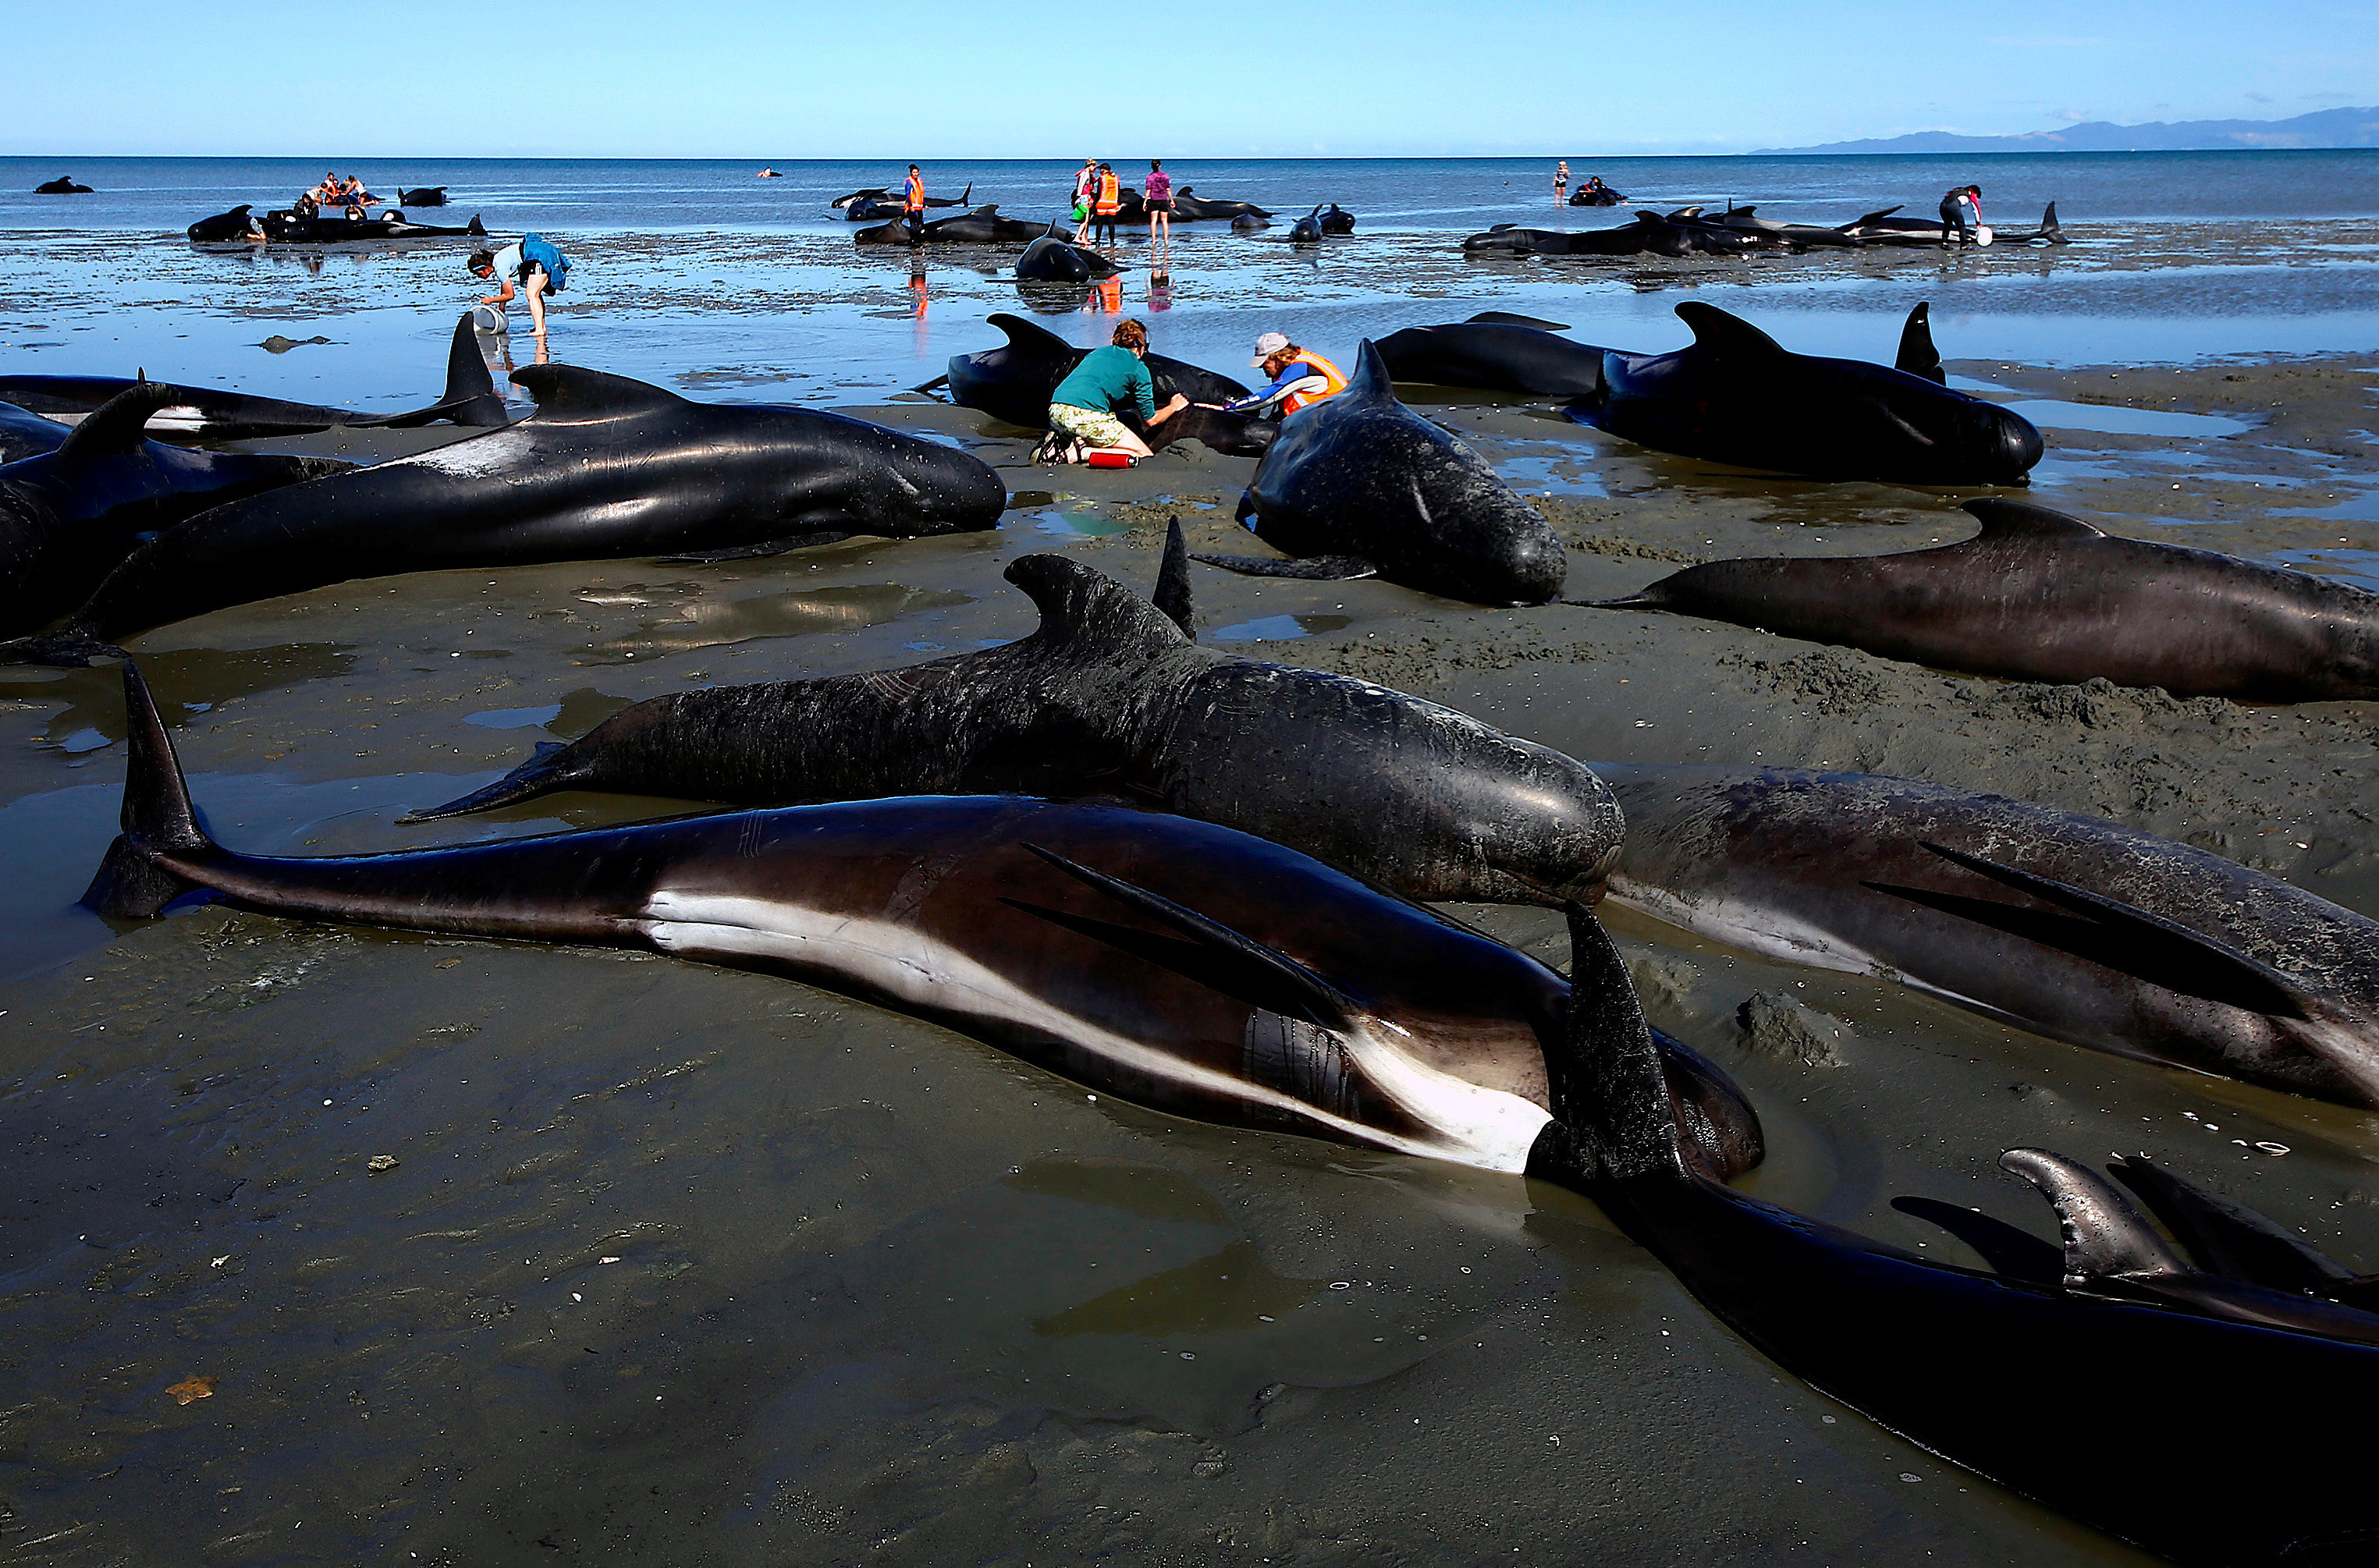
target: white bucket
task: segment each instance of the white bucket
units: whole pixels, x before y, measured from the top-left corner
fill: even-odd
[[[501,334],[508,332],[508,319],[503,307],[479,303],[472,308],[472,317],[475,330],[485,334]]]

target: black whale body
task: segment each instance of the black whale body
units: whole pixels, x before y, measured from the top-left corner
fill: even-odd
[[[401,188],[399,195],[399,204],[404,207],[441,207],[447,204],[446,187]]]
[[[1591,763],[1623,806],[1628,829],[1610,882],[1612,899],[1699,935],[1785,962],[1845,972],[1884,974],[2008,1024],[2083,1046],[2352,1105],[2379,1106],[2379,923],[2226,858],[2100,819],[1905,778],[1778,768]]]
[[[401,211],[390,211],[378,217],[298,217],[286,212],[267,212],[258,221],[271,245],[320,245],[456,237],[486,237],[488,233],[477,213],[463,227],[410,223]]]
[[[1173,200],[1173,216],[1177,222],[1194,222],[1248,217],[1267,221],[1274,214],[1250,202],[1225,199],[1219,200],[1196,197],[1189,187],[1185,186],[1176,192]]]
[[[1329,235],[1347,235],[1355,232],[1356,217],[1333,202],[1319,217],[1319,226],[1323,234]]]
[[[137,385],[160,388],[174,394],[151,415],[148,428],[224,440],[305,433],[341,427],[409,428],[443,420],[470,428],[494,428],[511,418],[479,350],[470,314],[461,316],[450,336],[446,384],[440,401],[426,407],[391,416],[369,416],[348,410],[135,378],[34,375],[0,376],[0,401],[60,420],[79,419]]]
[[[1469,446],[1399,404],[1377,346],[1366,341],[1346,391],[1286,416],[1250,483],[1238,513],[1268,545],[1307,561],[1284,563],[1256,558],[1202,556],[1202,560],[1237,571],[1304,578],[1377,574],[1407,586],[1482,604],[1541,603],[1558,595],[1566,573],[1566,554],[1549,523],[1517,496]]]
[[[1047,410],[1055,389],[1088,353],[1032,322],[1009,313],[995,313],[985,323],[1004,332],[1008,341],[1001,347],[951,357],[946,377],[953,401],[1025,428],[1047,428]],[[1260,455],[1279,428],[1276,423],[1226,411],[1192,406],[1153,429],[1139,428],[1141,437],[1160,445],[1195,437],[1217,452],[1232,455]],[[1188,397],[1192,404],[1223,403],[1248,396],[1248,389],[1232,379],[1153,352],[1144,357],[1160,406],[1177,393]]]
[[[92,187],[76,183],[71,176],[61,176],[35,187],[34,194],[92,194]]]
[[[1016,263],[1015,275],[1018,281],[1079,283],[1116,276],[1123,270],[1118,264],[1085,247],[1077,247],[1050,232],[1033,241]]]
[[[57,449],[71,432],[71,427],[13,404],[0,402],[0,464],[7,464]]]
[[[641,555],[756,556],[864,533],[898,537],[994,528],[1006,503],[1004,485],[989,467],[960,451],[841,416],[799,408],[701,404],[632,380],[564,366],[532,366],[513,375],[539,403],[530,418],[431,451],[209,510],[140,547],[58,629],[0,645],[0,660],[81,663],[126,634],[223,608],[353,579],[426,570]]]
[[[2336,1415],[2379,1399],[2379,1318],[2354,1306],[2368,1285],[2264,1220],[2139,1160],[2117,1172],[2204,1252],[2184,1263],[2096,1174],[2035,1150],[2001,1157],[2050,1198],[2068,1238],[2062,1255],[2012,1227],[1939,1203],[1928,1214],[2011,1260],[1997,1275],[1926,1260],[1735,1193],[1721,1184],[1759,1160],[1757,1117],[1722,1074],[1648,1030],[1615,945],[1579,904],[1569,904],[1572,979],[1273,844],[1179,817],[995,797],[932,798],[731,814],[457,848],[338,859],[268,859],[223,850],[200,827],[155,706],[127,664],[127,774],[122,827],[84,901],[114,918],[147,917],[192,888],[268,913],[465,935],[622,947],[786,975],[933,1019],[1082,1083],[1173,1115],[1525,1174],[1580,1190],[1778,1366],[1937,1453],[2185,1563],[2346,1561],[2373,1526],[2361,1446],[2338,1440]]]
[[[1976,536],[1950,545],[1872,558],[1723,560],[1688,568],[1601,608],[1660,609],[1724,621],[1940,668],[2030,680],[2073,683],[2099,677],[2118,684],[2250,701],[2290,702],[2379,699],[2379,595],[2342,582],[2212,551],[2115,537],[2048,509],[1987,498],[1965,504],[1983,525]]]
[[[132,387],[70,430],[53,425],[66,439],[55,450],[0,465],[0,638],[31,633],[79,604],[141,540],[216,505],[353,468],[351,464],[325,459],[192,451],[147,440],[142,433],[147,415],[175,393],[151,384]]]
[[[1745,466],[1832,479],[1869,479],[1917,484],[2021,484],[2044,450],[2039,431],[2018,414],[1907,371],[1865,362],[1793,355],[1749,323],[1707,304],[1687,301],[1675,310],[1695,333],[1695,344],[1668,354],[1642,356],[1612,351],[1604,355],[1602,390],[1564,405],[1568,418],[1658,450]]]
[[[1589,395],[1601,391],[1604,349],[1560,336],[1558,325],[1489,311],[1464,322],[1407,328],[1378,341],[1376,346],[1395,380],[1499,391],[1564,398]]]
[[[124,826],[84,900],[115,917],[151,916],[185,889],[208,888],[250,909],[392,928],[652,950],[795,978],[936,1020],[1095,1088],[1168,1113],[1520,1173],[1548,1124],[1545,1039],[1574,1021],[1568,984],[1526,955],[1286,849],[1224,827],[1165,814],[1010,797],[921,797],[734,813],[454,848],[343,858],[267,859],[223,850],[199,828],[161,720],[136,669],[127,664],[130,758]],[[1724,1074],[1670,1042],[1660,1067],[1678,1082],[1669,1117],[1696,1128],[1696,1159],[1717,1174],[1738,1175],[1761,1158],[1757,1119]]]
[[[906,246],[917,244],[1027,244],[1048,234],[1050,225],[999,216],[996,204],[988,204],[961,214],[924,223],[919,231],[912,231],[904,219],[857,231],[853,235],[854,244],[864,246]]]
[[[240,204],[223,212],[200,219],[189,225],[186,231],[188,239],[195,243],[218,243],[245,239],[252,231],[251,204]]]
[[[1106,795],[1251,832],[1412,899],[1546,904],[1595,896],[1621,838],[1622,818],[1607,790],[1586,766],[1453,711],[1363,681],[1202,648],[1146,600],[1065,556],[1033,555],[1013,561],[1006,573],[1042,609],[1041,629],[1019,642],[889,671],[670,694],[625,708],[569,746],[545,752],[497,783],[412,821],[491,809],[569,789],[602,790],[755,805],[920,793]]]

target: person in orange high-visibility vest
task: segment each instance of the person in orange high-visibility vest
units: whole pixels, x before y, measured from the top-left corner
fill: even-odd
[[[903,214],[913,243],[921,243],[925,204],[924,188],[919,166],[912,163],[908,167],[903,194]]]
[[[1117,243],[1117,220],[1120,206],[1120,180],[1109,163],[1102,163],[1098,165],[1093,211],[1095,221],[1094,236],[1104,234],[1104,243],[1111,246]]]
[[[1250,396],[1221,405],[1230,410],[1265,416],[1275,411],[1283,417],[1346,390],[1346,379],[1335,365],[1322,356],[1292,344],[1283,333],[1266,332],[1257,340],[1251,367],[1262,370],[1272,379],[1270,384]]]

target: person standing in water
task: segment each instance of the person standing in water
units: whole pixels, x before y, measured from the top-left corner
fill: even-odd
[[[919,166],[912,163],[909,166],[903,190],[903,219],[908,227],[912,245],[922,243],[925,201],[924,183]]]
[[[1091,230],[1092,210],[1097,189],[1098,160],[1087,155],[1075,179],[1073,205],[1070,214],[1078,225],[1071,241],[1077,245],[1087,243]]]
[[[1564,158],[1558,163],[1553,183],[1556,204],[1561,205],[1565,201],[1570,177],[1569,167]]]
[[[1102,162],[1097,168],[1097,182],[1093,202],[1094,237],[1104,235],[1104,244],[1112,247],[1117,244],[1117,221],[1120,207],[1120,180],[1110,165]]]
[[[1157,244],[1161,226],[1164,241],[1169,246],[1172,208],[1172,188],[1169,175],[1165,172],[1159,160],[1152,160],[1143,190],[1143,205],[1148,215],[1151,244]]]
[[[547,337],[546,303],[548,295],[560,292],[566,284],[569,263],[557,246],[536,233],[527,233],[518,241],[494,251],[476,250],[466,260],[466,270],[484,280],[501,275],[502,282],[499,294],[480,297],[479,304],[501,308],[515,296],[515,283],[527,297],[534,334],[541,349]]]

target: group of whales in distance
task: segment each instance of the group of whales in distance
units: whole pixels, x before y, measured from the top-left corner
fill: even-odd
[[[566,789],[664,795],[743,808],[694,818],[353,858],[254,858],[215,844],[196,816],[161,718],[129,659],[124,826],[85,899],[112,918],[145,918],[196,892],[264,912],[455,935],[637,947],[802,980],[941,1022],[1084,1085],[1167,1113],[1533,1176],[1579,1190],[1777,1366],[1952,1462],[2179,1562],[2317,1562],[2370,1536],[2355,1453],[2327,1438],[2323,1416],[2379,1387],[2379,1290],[2262,1217],[2136,1156],[2098,1171],[2038,1148],[2001,1156],[2055,1208],[2061,1248],[1962,1206],[1912,1195],[1895,1205],[1973,1247],[1987,1272],[1900,1250],[1733,1191],[1763,1152],[1757,1111],[1720,1069],[1648,1028],[1612,941],[1583,906],[1600,895],[1715,940],[1808,965],[1886,976],[2043,1036],[2349,1105],[2379,1107],[2379,925],[2255,871],[2112,823],[1903,779],[1786,770],[1585,763],[1373,683],[1200,647],[1177,523],[1153,605],[1065,556],[1022,556],[1007,572],[1043,614],[1020,642],[891,670],[662,694],[417,821],[501,808]],[[0,657],[81,663],[138,631],[231,604],[398,571],[629,555],[732,560],[863,533],[901,537],[996,526],[1008,492],[988,466],[945,445],[810,409],[698,404],[628,379],[558,365],[514,372],[537,411],[509,426],[465,324],[483,391],[449,387],[448,412],[369,419],[142,381],[52,389],[63,423],[0,413],[28,455],[0,469],[0,522],[11,541],[74,538],[119,557],[60,626],[0,645]],[[1552,528],[1467,445],[1395,400],[1399,374],[1616,407],[1606,428],[1723,444],[1721,420],[1681,436],[1639,404],[1831,406],[1855,429],[1862,399],[1923,411],[1946,390],[1920,307],[1894,368],[1794,356],[1721,311],[1676,356],[1634,356],[1572,342],[1552,323],[1494,314],[1362,344],[1347,391],[1278,422],[1220,415],[1208,429],[1262,453],[1240,517],[1287,559],[1199,558],[1272,577],[1379,576],[1484,604],[1540,604],[1561,594],[1567,559]],[[1870,561],[1709,562],[1607,607],[1699,612],[1790,632],[1794,612],[1902,657],[1998,657],[1955,609],[2028,620],[2040,645],[2110,678],[2127,657],[2170,691],[2373,696],[2377,596],[2220,556],[2117,539],[2033,507],[1977,501],[1981,538]],[[164,447],[142,434],[151,416],[178,407],[187,428],[306,429],[441,416],[501,427],[366,469]],[[950,361],[953,399],[1030,428],[1083,351],[1010,316],[1006,345]],[[1411,899],[1560,906],[1570,924],[1569,978]],[[2114,632],[2184,600],[2207,605],[2181,651]],[[1160,395],[1242,396],[1230,379],[1151,356]],[[1939,647],[1883,643],[1913,633],[1894,597],[1933,599]]]
[[[1609,229],[1549,230],[1505,223],[1466,237],[1461,247],[1469,254],[1504,253],[1524,256],[1631,257],[1649,254],[1673,258],[1699,254],[1737,256],[1762,251],[1865,247],[1872,245],[1938,247],[1957,238],[1940,220],[1899,216],[1900,207],[1880,210],[1835,227],[1787,223],[1758,217],[1754,207],[1733,208],[1715,215],[1697,205],[1664,213],[1639,210],[1631,223]],[[1976,236],[1980,244],[2070,244],[2059,224],[2054,202],[2049,202],[2037,227],[2030,231],[1982,230]]]
[[[1921,1257],[1747,1197],[1726,1185],[1762,1157],[1757,1112],[1721,1071],[1648,1027],[1617,948],[1583,905],[1569,901],[1569,980],[1521,954],[1278,844],[1180,815],[1010,796],[917,797],[731,813],[455,847],[341,858],[259,858],[218,846],[198,820],[161,716],[127,660],[127,777],[121,826],[85,900],[119,920],[150,916],[195,891],[265,913],[453,935],[639,948],[803,981],[941,1022],[1088,1087],[1174,1115],[1528,1175],[1584,1193],[1716,1314],[1788,1372],[1948,1460],[2181,1562],[2281,1562],[2368,1537],[2361,1453],[2335,1437],[2334,1414],[2379,1396],[2379,1315],[2364,1309],[2373,1287],[2270,1223],[2141,1159],[2119,1162],[2115,1174],[2188,1240],[2185,1261],[2097,1172],[2043,1150],[2010,1149],[2000,1163],[2038,1188],[2057,1210],[2064,1248],[1935,1199],[1899,1200],[1974,1245],[1989,1272]]]
[[[1927,485],[2021,484],[2045,450],[2039,431],[2019,413],[1947,386],[1924,303],[1910,311],[1894,365],[1793,354],[1743,319],[1697,300],[1674,308],[1695,342],[1673,352],[1647,355],[1582,344],[1561,335],[1555,325],[1492,312],[1464,322],[1406,329],[1381,341],[1379,348],[1395,379],[1565,398],[1563,413],[1573,420],[1660,451],[1736,465],[1830,479],[1862,479]]]

